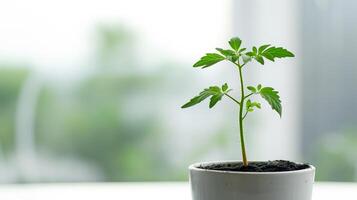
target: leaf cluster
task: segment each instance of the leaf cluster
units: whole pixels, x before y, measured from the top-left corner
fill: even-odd
[[[281,47],[276,47],[272,46],[269,44],[265,45],[263,45],[258,48],[256,47],[252,47],[252,51],[246,53],[245,55],[249,57],[247,58],[254,59],[261,64],[264,65],[265,62],[264,59],[265,58],[269,60],[274,62],[275,60],[275,58],[294,57],[294,54],[289,51],[288,50]]]
[[[248,161],[245,148],[244,137],[243,120],[246,118],[247,114],[252,112],[256,109],[261,109],[261,103],[250,99],[254,95],[260,96],[263,99],[270,105],[272,109],[278,113],[281,118],[282,110],[280,97],[277,91],[271,87],[263,87],[260,83],[257,87],[251,86],[247,87],[248,92],[245,92],[242,70],[245,65],[254,60],[263,65],[264,65],[266,59],[267,60],[274,62],[276,58],[294,57],[294,54],[282,47],[276,47],[269,44],[257,47],[253,46],[249,52],[246,48],[242,47],[242,42],[237,36],[228,41],[230,48],[226,49],[220,48],[216,48],[216,53],[208,53],[202,57],[192,66],[195,67],[206,68],[225,60],[233,63],[239,73],[241,93],[240,99],[239,101],[228,93],[232,90],[228,88],[227,82],[220,87],[218,86],[210,86],[202,91],[181,107],[183,108],[187,108],[195,105],[210,97],[209,108],[213,107],[225,96],[227,97],[239,106],[239,125],[241,144],[243,165],[248,167]]]
[[[280,117],[282,114],[282,109],[280,97],[278,94],[278,91],[275,90],[271,87],[262,87],[260,83],[257,87],[249,86],[246,88],[253,93],[251,94],[258,94],[264,99],[268,102],[272,109],[276,111],[279,115]],[[249,99],[246,103],[248,112],[252,112],[254,110],[248,110],[253,108],[249,108],[251,107],[256,107],[260,109],[260,103],[259,106],[252,104],[256,102],[252,102],[251,104]],[[248,107],[248,104],[252,106]]]
[[[263,65],[265,64],[265,59],[274,62],[277,58],[294,57],[293,53],[282,47],[276,47],[269,44],[262,45],[258,47],[253,46],[250,51],[246,48],[242,47],[242,40],[235,36],[228,41],[230,48],[226,49],[220,48],[216,48],[216,53],[207,53],[196,62],[193,67],[207,68],[219,62],[226,60],[232,63],[240,70],[248,63],[254,60]],[[240,102],[228,94],[229,90],[226,82],[223,86],[212,86],[205,89],[187,103],[182,106],[182,108],[187,108],[197,104],[210,97],[209,107],[211,108],[217,104],[224,96],[227,96],[240,106],[243,106],[244,101],[246,100],[245,105],[246,114],[254,111],[254,107],[260,109],[262,105],[258,102],[252,101],[248,98],[253,95],[260,95],[281,117],[282,113],[282,109],[280,97],[277,91],[271,87],[263,87],[259,84],[257,87],[249,86],[247,88],[251,93],[242,97]]]
[[[252,60],[255,60],[264,66],[265,61],[264,58],[274,62],[276,58],[294,57],[293,53],[282,47],[276,47],[269,44],[262,45],[258,48],[253,46],[250,52],[245,48],[241,48],[242,41],[238,37],[234,37],[228,42],[231,48],[232,49],[228,49],[216,48],[217,53],[208,53],[202,57],[192,67],[197,67],[206,68],[211,66],[221,61],[226,60],[230,61],[235,63],[241,59],[241,60],[244,65]]]

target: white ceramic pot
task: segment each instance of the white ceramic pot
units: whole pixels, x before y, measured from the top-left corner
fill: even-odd
[[[311,200],[312,190],[314,180],[315,168],[312,166],[306,169],[293,171],[277,172],[244,172],[224,171],[200,169],[199,166],[212,164],[225,163],[234,163],[239,161],[225,161],[223,162],[210,162],[193,164],[189,167],[190,175],[190,180],[193,200]]]

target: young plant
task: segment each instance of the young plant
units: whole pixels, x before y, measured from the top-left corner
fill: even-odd
[[[282,112],[282,108],[280,98],[277,91],[271,87],[264,87],[260,84],[255,87],[253,86],[248,86],[246,92],[245,89],[242,71],[245,66],[250,62],[255,60],[262,65],[264,65],[266,59],[274,62],[276,58],[294,57],[294,54],[287,50],[281,47],[276,47],[268,44],[257,47],[253,46],[250,52],[245,48],[241,47],[242,41],[238,37],[234,37],[228,42],[231,48],[227,49],[216,48],[218,53],[208,53],[193,65],[193,67],[206,68],[225,60],[230,62],[234,65],[238,72],[240,81],[240,96],[239,100],[230,95],[229,92],[233,89],[229,89],[227,82],[220,87],[218,86],[211,86],[205,89],[180,108],[187,108],[195,105],[210,97],[209,108],[211,108],[224,97],[227,97],[237,104],[239,108],[238,118],[240,135],[241,147],[243,162],[243,166],[248,166],[247,154],[245,149],[244,136],[243,122],[249,113],[261,108],[261,103],[249,99],[254,95],[259,95],[269,103],[272,109],[276,111],[281,118]]]

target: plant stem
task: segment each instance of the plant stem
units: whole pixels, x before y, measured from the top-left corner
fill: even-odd
[[[248,95],[243,98],[246,99],[252,95],[256,93],[252,93]]]
[[[244,138],[243,127],[243,110],[245,97],[244,94],[244,87],[242,73],[242,66],[239,65],[239,62],[237,65],[238,67],[240,80],[241,90],[241,97],[239,113],[239,125],[240,133],[241,149],[242,153],[243,163],[244,166],[248,166],[248,163],[246,154]]]
[[[243,117],[243,121],[244,120],[248,113],[248,111],[246,111]]]
[[[240,105],[240,102],[228,94],[226,93],[223,95],[225,95],[231,99],[232,100],[239,105]]]

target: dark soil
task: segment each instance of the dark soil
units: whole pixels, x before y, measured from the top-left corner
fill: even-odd
[[[203,165],[199,166],[198,168],[210,170],[228,171],[232,171],[253,172],[274,172],[291,171],[300,170],[309,168],[309,164],[301,164],[283,160],[274,160],[276,161],[258,162],[250,162],[247,167],[243,166],[243,162],[222,163]]]

